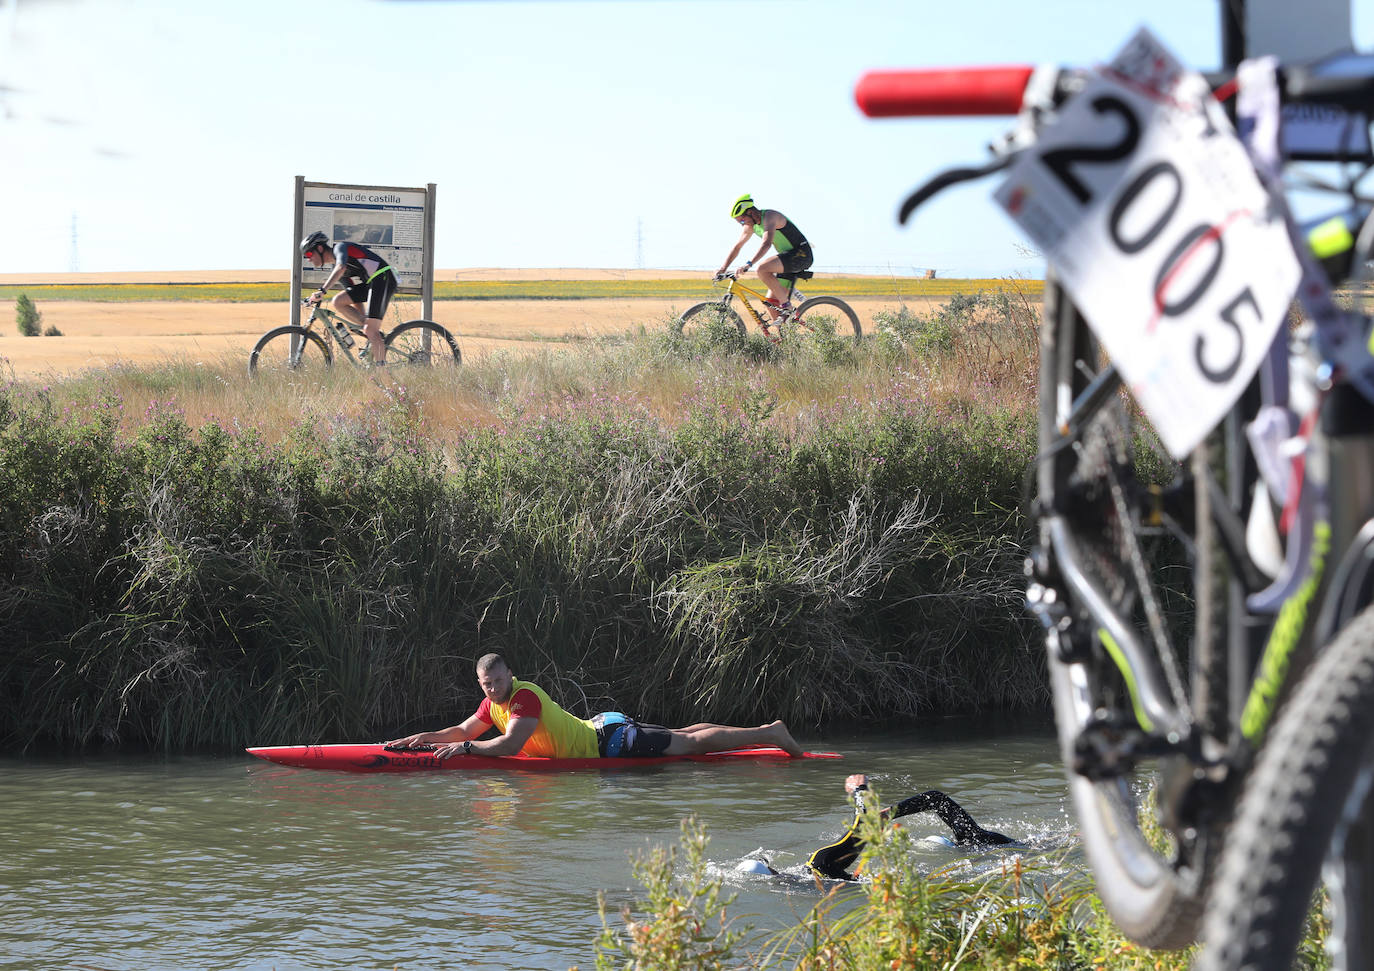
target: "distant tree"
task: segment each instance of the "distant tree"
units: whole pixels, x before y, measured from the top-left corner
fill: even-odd
[[[62,332],[54,325],[50,324],[43,328],[43,336],[63,336]]]
[[[19,333],[23,336],[39,336],[41,332],[41,313],[37,311],[33,303],[26,295],[21,293],[16,300],[16,317]]]

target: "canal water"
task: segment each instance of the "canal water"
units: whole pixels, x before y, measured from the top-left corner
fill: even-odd
[[[678,843],[680,819],[695,812],[710,834],[709,858],[740,896],[730,911],[766,932],[793,926],[818,897],[802,883],[735,877],[731,868],[743,857],[762,854],[780,869],[802,865],[812,849],[839,837],[851,816],[841,786],[847,773],[865,771],[888,803],[931,787],[950,792],[983,825],[1042,847],[1071,846],[1073,830],[1050,724],[1008,726],[953,719],[879,734],[800,739],[808,749],[840,751],[844,760],[660,766],[629,771],[545,773],[443,772],[377,775],[320,772],[273,766],[244,755],[156,757],[10,758],[0,764],[0,969],[90,968],[101,969],[561,969],[594,966],[598,891],[605,891],[612,911],[643,896],[630,871],[629,854]],[[934,868],[958,861],[960,851],[925,841],[919,850]],[[932,815],[905,820],[912,835],[948,833]]]

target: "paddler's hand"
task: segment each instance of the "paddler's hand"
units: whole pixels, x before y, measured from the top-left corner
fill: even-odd
[[[403,750],[428,748],[432,747],[431,732],[422,732],[403,738],[383,743],[386,748]]]
[[[443,760],[454,756],[470,754],[471,741],[461,741],[444,745],[439,747],[434,750],[434,754],[437,759]]]
[[[850,775],[845,782],[845,790],[847,794],[852,795],[855,791],[867,788],[867,780],[865,774],[860,773]]]

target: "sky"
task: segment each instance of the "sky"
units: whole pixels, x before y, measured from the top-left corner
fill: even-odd
[[[728,207],[743,192],[789,216],[813,242],[817,271],[972,276],[1038,275],[1040,262],[991,200],[994,179],[949,190],[900,228],[894,215],[907,192],[943,168],[986,160],[986,145],[1009,127],[1006,119],[866,120],[854,105],[853,86],[868,69],[1010,63],[1094,64],[1105,61],[1143,24],[1183,61],[1204,70],[1220,65],[1220,0],[528,0],[234,0],[0,0],[0,273],[289,269],[294,249],[292,210],[295,177],[347,185],[436,186],[435,265],[439,271],[481,267],[586,267],[715,270],[739,236]],[[1356,46],[1374,43],[1374,0],[1352,0]]]

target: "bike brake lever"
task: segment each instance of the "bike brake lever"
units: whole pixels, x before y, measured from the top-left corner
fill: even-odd
[[[975,180],[1000,171],[1008,167],[1015,158],[1015,154],[1008,154],[980,167],[961,167],[948,170],[934,177],[914,191],[903,203],[899,211],[898,218],[899,224],[905,225],[914,210],[940,191],[960,182]]]

